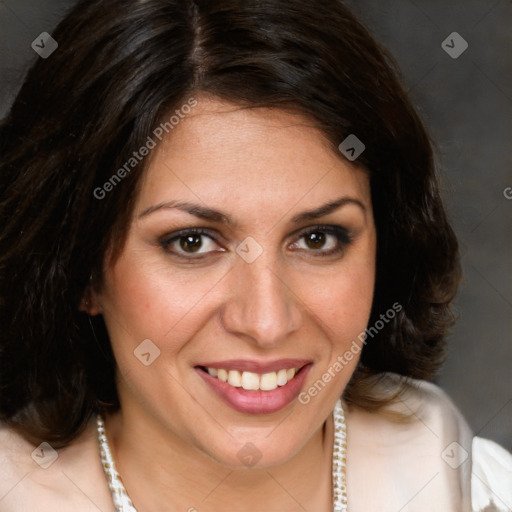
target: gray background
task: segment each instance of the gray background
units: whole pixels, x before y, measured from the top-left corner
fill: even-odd
[[[348,3],[375,35],[395,56],[402,70],[404,82],[430,130],[437,145],[442,187],[448,210],[461,245],[464,277],[456,304],[459,320],[450,338],[449,356],[438,381],[462,411],[476,434],[495,440],[512,452],[512,200],[507,200],[503,192],[512,185],[512,61],[512,2],[508,0],[399,0],[395,1],[369,0],[352,0]],[[0,0],[0,118],[4,115],[30,63],[37,57],[29,45],[43,30],[50,33],[66,8],[75,2],[68,0]],[[440,45],[452,32],[458,32],[469,45],[466,51],[453,60]]]

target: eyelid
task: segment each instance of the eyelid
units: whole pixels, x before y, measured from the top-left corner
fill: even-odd
[[[302,234],[302,235],[317,231],[335,232],[339,233],[343,232],[348,234],[349,230],[341,225],[331,224],[316,224],[297,231]]]
[[[347,244],[353,241],[353,233],[349,229],[339,225],[323,224],[317,224],[312,226],[300,229],[296,231],[291,235],[295,240],[299,239],[304,236],[319,231],[336,236],[343,236],[346,240]]]
[[[222,238],[222,235],[216,230],[211,228],[197,227],[190,227],[177,230],[159,237],[159,242],[164,243],[169,243],[174,240],[187,235],[190,234],[204,235],[209,237],[216,241],[215,236]]]

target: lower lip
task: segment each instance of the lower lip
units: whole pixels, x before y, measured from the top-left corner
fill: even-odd
[[[308,364],[299,371],[294,378],[285,385],[279,387],[272,391],[250,390],[245,390],[240,387],[234,387],[227,383],[222,381],[199,368],[194,368],[198,373],[220,398],[228,405],[237,411],[248,414],[268,414],[276,412],[284,408],[292,402],[299,394],[305,379],[312,365]]]

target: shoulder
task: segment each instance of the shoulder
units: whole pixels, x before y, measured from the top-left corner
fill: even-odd
[[[372,390],[372,397],[381,399],[388,398],[390,402],[376,413],[367,413],[372,422],[376,422],[382,427],[393,429],[418,429],[427,436],[429,432],[439,439],[454,437],[458,435],[470,434],[469,428],[461,413],[446,393],[438,386],[430,382],[402,377],[392,373],[384,373],[376,377]]]
[[[376,397],[395,396],[395,400],[376,414],[349,406],[347,417],[348,437],[347,465],[352,473],[353,487],[357,488],[356,478],[361,478],[365,485],[379,491],[373,495],[389,496],[388,500],[396,499],[397,508],[403,505],[396,493],[389,491],[398,485],[415,497],[408,505],[408,510],[454,510],[453,503],[461,503],[461,510],[472,510],[482,512],[507,512],[512,510],[512,454],[494,442],[474,436],[460,412],[444,391],[434,384],[417,380],[403,379],[393,374],[383,374],[375,383],[374,392]],[[368,498],[365,509],[379,506]]]
[[[0,509],[4,512],[21,512],[32,510],[43,512],[58,510],[79,510],[84,512],[101,510],[111,512],[113,508],[104,476],[95,439],[92,422],[88,429],[66,448],[54,450],[49,443],[42,443],[38,446],[33,445],[12,429],[0,424]]]
[[[387,496],[390,510],[399,510],[407,501],[405,496],[414,497],[408,505],[410,511],[437,510],[454,510],[452,504],[459,503],[462,510],[470,510],[471,460],[472,433],[465,420],[448,396],[437,386],[427,382],[402,378],[394,374],[382,374],[373,387],[376,398],[395,397],[390,403],[377,412],[369,412],[350,405],[347,411],[347,460],[349,487],[358,488],[358,481],[375,490],[374,496]],[[364,505],[366,509],[378,508],[379,504],[369,495]]]

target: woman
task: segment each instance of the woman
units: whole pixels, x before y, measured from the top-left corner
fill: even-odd
[[[391,60],[339,1],[243,1],[96,0],[79,2],[52,34],[59,48],[33,66],[2,128],[0,271],[1,364],[1,511],[32,510],[215,511],[239,508],[246,510],[453,511],[508,510],[512,505],[511,455],[492,442],[472,437],[464,418],[431,381],[442,360],[445,334],[451,323],[450,305],[459,279],[457,244],[439,197],[428,135],[395,76]]]

